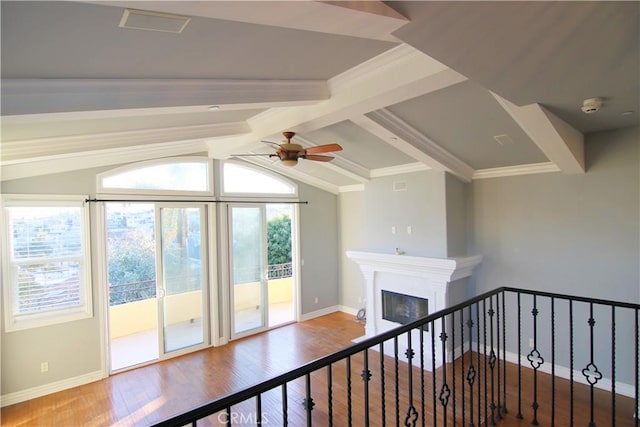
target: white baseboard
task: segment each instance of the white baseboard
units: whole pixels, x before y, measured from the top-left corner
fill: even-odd
[[[341,305],[339,307],[339,311],[355,316],[356,316],[359,310],[360,309],[355,309],[347,306]]]
[[[615,393],[628,397],[635,398],[635,386],[618,381],[615,381]],[[566,380],[570,380],[571,374],[570,368],[556,364],[555,365],[555,375]],[[612,387],[612,382],[610,378],[601,378],[593,387],[611,392]],[[581,370],[573,369],[573,378],[574,382],[586,385],[589,385]],[[518,354],[508,351],[504,353],[507,361],[514,364],[518,364]],[[520,356],[520,363],[522,367],[529,369],[533,369],[528,360],[526,353]],[[546,362],[540,366],[538,370],[551,375],[551,363]],[[472,349],[478,350],[477,342],[472,342]],[[490,352],[491,348],[487,345],[486,349],[488,355]]]
[[[335,306],[331,306],[318,310],[304,314],[302,314],[300,321],[305,321],[309,320],[336,312],[341,311],[339,305],[333,305]]]
[[[36,398],[53,393],[90,383],[105,378],[102,371],[96,371],[70,378],[15,392],[0,396],[0,407],[6,406],[22,402]]]

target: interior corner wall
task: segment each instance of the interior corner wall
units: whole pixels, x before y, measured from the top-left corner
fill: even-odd
[[[340,284],[340,305],[356,310],[365,307],[366,297],[365,280],[357,264],[346,257],[346,250],[363,250],[365,228],[363,223],[366,215],[364,191],[359,191],[340,193],[338,206],[339,220]]]
[[[445,173],[445,180],[446,214],[446,231],[447,257],[460,257],[474,254],[467,254],[468,242],[468,223],[467,194],[470,188],[470,184],[465,183],[449,173]]]
[[[639,127],[632,127],[616,131],[595,133],[587,136],[585,143],[587,170],[586,174],[572,175],[550,173],[478,180],[474,181],[469,201],[473,223],[473,251],[485,257],[476,272],[475,292],[479,294],[501,286],[508,286],[582,296],[640,303],[640,201]]]

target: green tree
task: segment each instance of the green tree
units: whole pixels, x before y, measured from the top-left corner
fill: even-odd
[[[283,214],[268,221],[267,228],[268,260],[269,265],[289,263],[291,262],[291,219],[289,215]]]
[[[113,238],[109,240],[108,245],[109,258],[108,271],[110,290],[110,305],[115,305],[155,297],[155,250],[154,241],[147,236],[142,235],[138,232],[130,232],[126,237]]]

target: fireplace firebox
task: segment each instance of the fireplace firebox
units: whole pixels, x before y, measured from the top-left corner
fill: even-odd
[[[428,299],[418,297],[394,292],[382,289],[382,318],[389,321],[401,324],[406,324],[428,315]],[[424,325],[423,330],[428,332],[428,325]]]

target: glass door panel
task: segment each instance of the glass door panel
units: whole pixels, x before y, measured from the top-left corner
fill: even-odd
[[[155,209],[153,204],[131,203],[114,203],[106,203],[106,240],[109,299],[109,319],[110,369],[114,371],[154,360],[159,358],[158,323],[158,315],[156,295]]]
[[[268,274],[268,326],[272,327],[295,321],[295,299],[292,263],[292,228],[293,208],[291,204],[266,204],[267,232]]]
[[[230,206],[230,212],[231,280],[232,284],[231,293],[233,313],[232,318],[233,333],[234,337],[249,331],[260,329],[266,327],[266,289],[266,270],[264,237],[265,233],[264,218],[264,208],[260,206]]]
[[[203,208],[191,207],[160,207],[161,240],[160,244],[162,272],[161,298],[164,353],[204,343],[205,330],[203,321],[205,299],[203,289],[204,280],[202,235],[204,214]]]

